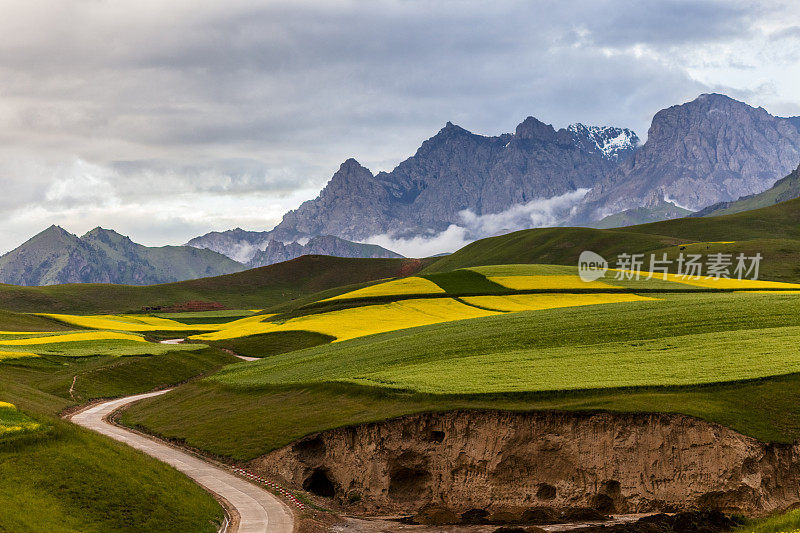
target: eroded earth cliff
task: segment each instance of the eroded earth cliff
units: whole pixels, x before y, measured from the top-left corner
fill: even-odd
[[[766,444],[718,425],[681,415],[595,413],[459,411],[415,415],[387,421],[332,430],[307,438],[255,460],[250,467],[262,473],[283,478],[289,484],[333,500],[350,511],[371,514],[414,513],[432,506],[462,518],[473,516],[514,520],[551,510],[590,508],[606,513],[656,512],[689,509],[717,509],[730,513],[761,515],[786,508],[800,501],[800,458],[798,446]]]

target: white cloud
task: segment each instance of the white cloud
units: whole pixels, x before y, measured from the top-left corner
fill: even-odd
[[[87,204],[96,206],[101,205],[110,205],[118,202],[111,181],[114,177],[112,172],[97,165],[91,164],[81,160],[77,160],[70,166],[58,167],[53,174],[53,180],[47,188],[44,197],[46,204],[53,207]]]
[[[399,238],[390,234],[374,235],[363,242],[379,245],[408,257],[424,257],[444,253],[453,252],[475,240],[523,229],[551,226],[564,222],[590,189],[580,189],[563,195],[545,199],[538,199],[522,204],[516,205],[502,212],[483,215],[477,215],[468,209],[459,213],[460,223],[451,225],[442,232],[408,238]]]
[[[425,236],[417,236],[410,238],[396,238],[388,234],[374,235],[363,242],[370,244],[376,244],[407,257],[425,257],[452,252],[462,247],[470,242],[466,228],[454,224],[438,234],[432,234]]]
[[[690,211],[694,211],[696,210],[690,208],[690,207],[683,205],[677,200],[673,198],[666,194],[664,194],[664,201],[670,203],[671,203],[680,208],[683,209]]]

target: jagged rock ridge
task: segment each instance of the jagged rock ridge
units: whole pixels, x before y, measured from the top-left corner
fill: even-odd
[[[740,198],[736,201],[730,202],[723,202],[712,205],[691,215],[694,217],[717,216],[736,213],[759,208],[794,199],[800,197],[800,165],[796,170],[784,178],[777,181],[773,187],[759,194],[745,196]]]
[[[290,260],[303,255],[328,255],[337,257],[360,258],[403,258],[400,254],[395,253],[376,245],[356,243],[332,236],[319,236],[311,238],[305,245],[295,241],[285,245],[282,241],[270,240],[264,250],[258,250],[247,264],[253,268]]]
[[[759,193],[773,185],[776,180],[787,174],[800,163],[800,132],[791,119],[772,116],[762,108],[755,108],[720,94],[704,94],[691,102],[662,110],[655,115],[646,142],[634,155],[623,162],[586,196],[578,221],[585,222],[664,199],[687,209],[697,210],[718,202],[730,201],[746,195]]]
[[[639,139],[630,129],[590,127],[577,124],[567,129],[558,130],[530,116],[516,129],[515,133],[491,137],[474,134],[450,122],[433,137],[424,142],[414,155],[401,163],[393,171],[374,174],[353,159],[345,161],[317,198],[286,214],[274,231],[293,238],[317,235],[335,235],[346,239],[363,240],[375,235],[391,233],[400,236],[420,235],[443,230],[460,220],[461,212],[467,210],[477,215],[500,213],[514,206],[540,199],[550,198],[593,186],[619,162],[630,155]]]

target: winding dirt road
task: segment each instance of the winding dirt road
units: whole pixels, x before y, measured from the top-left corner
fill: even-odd
[[[127,444],[181,471],[207,490],[224,499],[238,514],[238,527],[235,519],[232,527],[227,528],[229,533],[293,533],[293,514],[282,501],[266,490],[234,475],[222,468],[153,439],[112,424],[106,419],[112,412],[135,401],[163,394],[169,391],[157,391],[108,401],[91,407],[72,416],[71,420],[77,424]]]

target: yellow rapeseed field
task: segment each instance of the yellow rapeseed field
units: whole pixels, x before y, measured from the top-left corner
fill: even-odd
[[[0,438],[19,433],[36,431],[42,428],[41,424],[35,422],[22,413],[18,411],[15,405],[7,402],[0,401]]]
[[[31,352],[22,352],[4,351],[0,351],[0,363],[4,360],[16,359],[30,357],[40,357],[36,354]],[[2,402],[0,402],[0,407],[2,407]]]
[[[800,284],[789,283],[761,280],[742,279],[734,278],[718,278],[710,276],[704,276],[696,277],[679,275],[670,273],[666,275],[660,271],[653,274],[653,279],[660,281],[667,280],[665,281],[698,287],[715,289],[728,290],[732,289],[751,290],[762,289],[767,292],[778,290],[790,292],[791,289],[800,290]],[[607,278],[612,280],[619,273],[623,273],[636,275],[636,272],[628,270],[610,269]],[[646,271],[641,271],[638,273],[640,281],[646,281],[650,273]]]
[[[144,338],[138,335],[124,333],[103,331],[93,331],[89,332],[71,333],[22,339],[6,340],[0,340],[0,345],[5,346],[31,345],[83,341],[106,340],[128,340],[132,341],[147,342]]]
[[[225,323],[199,324],[185,324],[175,320],[143,315],[84,315],[50,314],[39,314],[67,324],[91,329],[140,332],[155,331],[215,331],[228,328],[234,325],[249,321],[259,322],[272,315],[256,315]]]
[[[795,284],[760,280],[716,278],[712,277],[701,277],[698,279],[694,279],[673,274],[667,274],[668,281],[706,288],[729,289],[800,289],[800,284]],[[655,278],[662,279],[663,274],[658,273]]]
[[[499,313],[481,309],[463,304],[451,298],[432,298],[428,299],[412,299],[384,304],[366,306],[311,315],[291,319],[282,324],[253,323],[212,333],[198,335],[190,338],[200,340],[219,340],[272,332],[293,331],[299,330],[317,332],[335,337],[339,341],[379,333],[445,322],[493,315]]]
[[[374,285],[353,291],[324,300],[323,301],[377,297],[401,295],[428,294],[445,294],[444,290],[434,283],[424,278],[414,276],[412,277],[398,279]]]
[[[212,325],[203,325],[202,327],[185,325],[173,320],[150,317],[137,317],[110,315],[90,315],[86,316],[59,314],[40,314],[44,316],[68,324],[86,328],[105,330],[146,331],[173,331],[206,329],[213,330]]]
[[[594,294],[574,294],[564,293],[562,294],[529,294],[502,296],[488,296],[466,297],[461,299],[469,304],[507,312],[515,312],[539,310],[567,307],[655,300],[657,299],[631,294],[598,293]]]
[[[563,289],[567,290],[574,289],[605,289],[614,290],[620,288],[599,281],[583,282],[578,275],[511,275],[507,276],[491,276],[486,279],[513,290],[542,290]]]
[[[211,340],[217,340],[242,337],[269,332],[273,330],[277,325],[273,323],[264,321],[275,315],[256,315],[229,322],[221,325],[221,327],[211,332],[192,336],[191,339]]]

